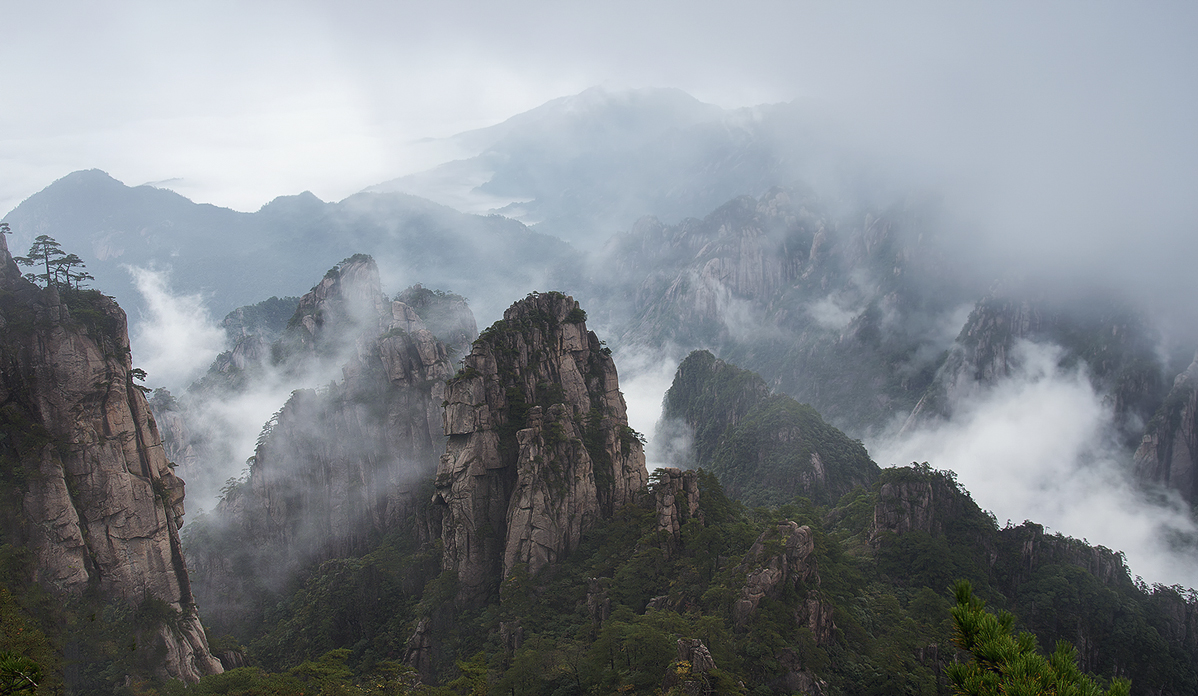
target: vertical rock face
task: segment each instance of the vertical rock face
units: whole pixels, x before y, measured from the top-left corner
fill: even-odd
[[[446,346],[430,333],[415,312],[401,301],[388,302],[381,292],[377,267],[370,257],[351,257],[300,300],[289,337],[304,349],[345,358],[341,381],[318,390],[297,390],[262,436],[249,482],[253,504],[262,508],[256,532],[302,558],[343,556],[360,549],[367,538],[395,525],[409,513],[418,481],[431,475],[443,444],[441,416],[445,379],[453,374]]]
[[[526,564],[530,574],[559,559],[576,547],[584,531],[628,502],[648,483],[642,444],[627,424],[626,408],[610,353],[585,326],[585,314],[573,299],[558,293],[534,294],[508,308],[503,319],[482,333],[465,360],[465,367],[448,383],[444,423],[449,442],[437,472],[435,501],[443,506],[444,568],[457,572],[460,603],[479,603],[497,591],[499,581],[518,564]]]
[[[272,351],[284,356],[283,371],[317,363],[340,364],[342,379],[317,389],[298,389],[264,429],[255,452],[248,481],[228,491],[216,510],[222,541],[189,547],[197,570],[197,590],[206,607],[205,619],[220,630],[233,630],[244,614],[259,603],[261,587],[280,589],[295,569],[312,562],[359,553],[388,530],[411,521],[421,501],[420,485],[432,476],[445,445],[441,415],[446,379],[453,373],[448,347],[434,336],[412,308],[381,294],[377,265],[365,256],[348,258],[303,297],[286,333]],[[474,320],[463,303],[452,323],[460,331],[470,331]]]
[[[22,279],[0,235],[0,434],[0,460],[6,481],[14,484],[7,494],[19,501],[19,509],[5,511],[12,542],[26,545],[35,556],[34,578],[50,591],[75,595],[91,589],[101,597],[136,604],[153,597],[180,613],[176,627],[159,626],[154,640],[142,640],[166,650],[160,669],[165,676],[191,681],[223,670],[210,653],[196,612],[178,533],[183,513],[183,482],[171,471],[145,397],[133,383],[125,314],[113,301],[93,291],[39,289]]]
[[[871,544],[878,545],[886,532],[899,535],[911,532],[924,532],[934,537],[943,536],[951,529],[964,527],[966,521],[979,521],[984,526],[990,526],[991,522],[970,496],[956,482],[952,473],[932,470],[927,464],[910,467],[884,469],[876,500],[870,537]],[[979,540],[978,547],[987,545]]]
[[[1143,438],[1134,456],[1134,472],[1139,480],[1176,490],[1190,505],[1198,501],[1198,354],[1193,363],[1175,379],[1171,391],[1147,427]]]
[[[656,481],[652,488],[655,498],[655,505],[658,518],[658,531],[668,531],[675,542],[679,541],[682,525],[692,518],[702,519],[699,507],[699,484],[697,471],[684,471],[671,467],[664,467],[655,471]]]
[[[848,210],[804,191],[772,189],[758,199],[742,196],[720,207],[702,220],[687,219],[669,227],[652,218],[641,219],[629,233],[614,236],[606,249],[605,276],[597,281],[595,303],[620,316],[614,324],[626,327],[621,344],[706,346],[720,356],[763,374],[771,387],[817,408],[829,421],[858,435],[883,426],[897,413],[908,413],[923,392],[948,341],[934,327],[966,297],[963,284],[954,280],[934,239],[933,212],[920,205]]]

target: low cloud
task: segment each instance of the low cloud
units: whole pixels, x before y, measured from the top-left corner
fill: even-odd
[[[134,364],[146,371],[151,384],[178,390],[200,374],[224,348],[226,339],[224,331],[211,318],[200,295],[181,295],[171,292],[168,272],[136,267],[127,267],[138,290],[144,299],[146,308],[132,328],[131,337]]]
[[[648,469],[652,471],[663,466],[678,465],[671,453],[690,445],[678,440],[689,436],[689,432],[676,432],[672,430],[662,430],[657,427],[658,421],[661,417],[664,395],[671,385],[680,362],[685,355],[684,351],[676,346],[669,346],[659,349],[651,349],[635,346],[625,346],[616,350],[613,356],[619,372],[620,388],[628,408],[629,425],[646,436],[648,442],[645,449]]]
[[[816,323],[822,328],[838,331],[842,330],[850,324],[860,313],[860,309],[848,305],[846,299],[839,293],[833,293],[810,304],[807,308],[807,312]]]
[[[1017,372],[994,386],[971,393],[954,405],[952,421],[918,429],[899,438],[871,444],[875,459],[884,466],[926,461],[936,468],[953,470],[981,507],[990,510],[1000,519],[1016,523],[1029,519],[1064,534],[1124,552],[1132,573],[1152,582],[1198,586],[1198,558],[1177,548],[1180,541],[1193,540],[1198,529],[1178,497],[1145,495],[1130,479],[1128,455],[1113,442],[1113,413],[1101,394],[1096,393],[1084,370],[1059,368],[1060,348],[1021,341],[1015,348]]]

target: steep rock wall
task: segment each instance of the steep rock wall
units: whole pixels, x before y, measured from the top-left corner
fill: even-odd
[[[457,572],[459,603],[474,605],[492,596],[516,564],[525,564],[531,574],[575,549],[584,531],[630,501],[648,483],[642,444],[629,426],[613,360],[593,332],[586,330],[585,315],[573,299],[559,293],[533,294],[504,311],[504,318],[482,333],[464,362],[464,368],[448,383],[444,422],[449,441],[437,472],[435,501],[443,506],[444,568]]]
[[[1134,473],[1138,480],[1176,490],[1191,506],[1198,501],[1198,354],[1195,359],[1183,373],[1177,376],[1168,395],[1147,427],[1142,440],[1134,455]]]
[[[742,195],[700,220],[690,218],[670,227],[651,217],[639,221],[629,233],[615,236],[605,251],[603,277],[596,280],[594,304],[610,308],[612,325],[625,327],[621,342],[711,348],[718,356],[762,373],[770,387],[816,407],[830,422],[856,435],[882,426],[897,413],[908,413],[930,381],[936,366],[932,362],[950,343],[936,326],[967,297],[939,252],[925,211],[900,207],[884,211],[860,208],[847,212],[808,191],[773,189],[756,199]]]
[[[368,257],[352,257],[333,270],[300,301],[296,314],[273,352],[285,356],[284,370],[322,360],[341,360],[341,379],[318,389],[298,389],[262,431],[247,481],[226,491],[212,523],[215,530],[207,543],[189,548],[196,568],[197,588],[206,607],[205,619],[222,630],[235,630],[238,623],[265,603],[261,590],[279,591],[297,569],[312,562],[360,553],[389,530],[408,524],[418,538],[439,535],[435,522],[415,519],[445,443],[441,412],[452,364],[447,347],[432,334],[412,308],[381,294],[377,265]],[[463,303],[454,325],[468,332],[474,320]]]
[[[5,478],[15,483],[12,493],[20,502],[20,511],[9,510],[6,535],[29,548],[35,558],[34,579],[53,592],[72,596],[94,591],[101,598],[124,601],[135,607],[150,597],[163,601],[180,616],[174,627],[162,623],[153,637],[142,635],[145,649],[166,651],[159,668],[163,676],[192,681],[223,670],[210,653],[196,611],[178,532],[183,516],[183,482],[172,472],[144,395],[134,384],[125,313],[110,299],[94,291],[63,290],[67,300],[54,288],[39,290],[22,278],[0,235],[0,440]]]

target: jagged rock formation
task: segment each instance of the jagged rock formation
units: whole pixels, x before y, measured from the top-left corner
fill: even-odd
[[[1176,491],[1191,505],[1198,503],[1198,395],[1198,354],[1190,366],[1174,380],[1172,388],[1146,429],[1142,440],[1134,456],[1134,472],[1137,479],[1143,482],[1164,486]]]
[[[916,531],[940,537],[963,519],[983,515],[971,497],[964,493],[951,477],[924,467],[887,469],[877,495],[870,537],[875,545],[883,533],[901,534]]]
[[[732,617],[735,625],[743,627],[764,597],[777,598],[787,585],[806,588],[806,596],[795,616],[796,623],[808,627],[818,644],[829,644],[834,636],[835,627],[833,623],[831,607],[821,600],[818,591],[820,580],[814,558],[815,544],[810,528],[788,521],[762,533],[745,555],[739,570],[746,573],[745,584],[733,606]]]
[[[718,477],[729,494],[751,505],[780,505],[802,495],[818,504],[831,505],[856,486],[868,486],[878,475],[878,466],[870,460],[864,446],[825,422],[814,409],[783,395],[771,395],[760,376],[717,359],[707,351],[695,351],[681,363],[665,399],[662,421],[681,420],[694,434],[693,445],[681,465],[705,467]]]
[[[95,594],[98,598],[125,602],[136,607],[149,600],[161,601],[179,616],[176,622],[158,622],[140,636],[143,651],[162,650],[159,668],[162,675],[195,682],[203,675],[222,672],[220,663],[211,655],[196,611],[178,532],[183,515],[183,482],[172,472],[144,395],[133,382],[125,313],[110,299],[95,291],[40,289],[23,280],[0,235],[0,451],[7,498],[4,531],[7,542],[28,547],[35,561],[29,571],[46,590],[65,595]]]
[[[448,348],[428,330],[413,308],[382,295],[376,263],[368,256],[354,256],[338,265],[301,300],[287,331],[270,352],[285,357],[280,369],[298,371],[305,365],[331,360],[342,361],[342,379],[319,389],[298,389],[262,431],[247,481],[227,491],[217,510],[213,526],[226,525],[214,541],[189,549],[197,569],[197,591],[214,599],[205,619],[223,628],[237,622],[254,603],[261,601],[256,586],[279,589],[296,569],[310,562],[360,553],[387,531],[406,524],[419,536],[437,531],[415,517],[443,446],[442,415],[446,378],[453,374]],[[467,333],[474,321],[463,303],[454,323]]]
[[[1103,298],[1090,298],[1087,308],[1060,306],[1043,299],[1018,298],[994,291],[976,305],[932,382],[903,425],[904,431],[953,415],[953,405],[1014,374],[1021,365],[1020,342],[1056,345],[1060,349],[1059,362],[1062,369],[1084,364],[1096,389],[1109,395],[1117,426],[1129,446],[1139,442],[1143,426],[1164,394],[1160,363],[1150,329],[1135,314]]]
[[[952,342],[936,325],[969,295],[945,269],[928,212],[917,207],[834,215],[826,204],[809,191],[773,189],[758,199],[743,196],[727,203],[702,220],[688,219],[670,227],[650,217],[639,221],[630,233],[614,237],[603,258],[606,274],[596,295],[620,299],[606,302],[617,325],[627,326],[620,339],[625,342],[711,347],[715,353],[764,375],[771,386],[815,407],[837,426],[858,433],[879,427],[896,413],[908,414],[934,374],[936,357]]]
[[[684,471],[671,467],[658,468],[654,473],[656,480],[652,485],[658,521],[657,526],[658,530],[668,532],[674,543],[680,540],[682,525],[692,518],[702,519],[702,514],[699,508],[699,494],[698,471]]]
[[[586,316],[573,299],[558,293],[533,294],[515,304],[475,342],[462,370],[448,383],[444,423],[449,442],[437,472],[435,502],[443,506],[444,567],[457,573],[459,603],[478,604],[492,595],[517,564],[525,564],[531,575],[575,549],[583,532],[630,501],[648,483],[642,444],[627,424],[626,408],[610,353],[585,325]]]

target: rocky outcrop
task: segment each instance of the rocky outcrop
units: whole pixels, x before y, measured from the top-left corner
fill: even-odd
[[[968,541],[982,553],[994,545],[990,535],[994,530],[994,522],[956,481],[953,472],[938,471],[925,464],[884,469],[876,497],[869,540],[875,548],[883,543],[887,534],[899,535],[918,531],[938,538],[950,533],[959,534],[971,529]]]
[[[938,476],[910,480],[895,480],[884,483],[879,490],[875,507],[871,539],[876,541],[883,532],[902,534],[915,531],[923,532],[936,536],[943,536],[947,524],[951,525],[956,518],[962,493],[945,478]]]
[[[746,573],[746,580],[739,597],[733,605],[732,614],[734,625],[743,626],[757,609],[760,602],[764,597],[777,598],[788,585],[803,592],[794,617],[796,623],[809,629],[818,644],[827,644],[832,641],[835,629],[832,619],[832,607],[821,599],[818,590],[820,580],[814,556],[815,544],[811,529],[788,521],[762,533],[744,557],[739,570]]]
[[[656,470],[653,475],[656,479],[652,486],[658,520],[657,529],[668,533],[673,542],[680,542],[682,525],[692,518],[702,519],[699,507],[699,487],[697,471],[685,471],[670,467],[664,467]]]
[[[1031,522],[1025,522],[1020,525],[999,530],[997,539],[1007,563],[1003,573],[1004,581],[1009,588],[1014,588],[1033,577],[1036,570],[1051,564],[1064,564],[1084,569],[1100,582],[1111,587],[1130,587],[1133,581],[1121,553],[1102,546],[1092,546],[1086,542],[1056,534],[1048,534],[1042,525]]]
[[[200,454],[189,425],[177,402],[167,389],[157,389],[148,400],[153,416],[158,427],[166,458],[173,464],[176,475],[186,480],[191,480],[192,474],[199,473]]]
[[[1172,489],[1191,505],[1198,503],[1198,354],[1190,366],[1174,380],[1172,388],[1146,429],[1142,440],[1134,455],[1134,474],[1139,481]]]
[[[50,592],[125,602],[135,607],[151,599],[162,602],[179,618],[143,631],[139,642],[146,651],[163,651],[158,670],[164,676],[191,681],[223,670],[210,653],[196,611],[178,532],[183,516],[183,482],[172,472],[144,395],[133,382],[125,313],[110,299],[94,291],[39,289],[22,279],[0,235],[0,459],[7,498],[15,504],[4,511],[4,531],[10,543],[26,546],[33,555],[33,578]]]
[[[444,428],[450,439],[437,471],[435,501],[443,507],[444,569],[457,572],[459,604],[476,605],[496,594],[499,582],[521,563],[531,575],[575,549],[584,531],[631,501],[648,483],[642,444],[627,423],[626,409],[611,354],[585,325],[586,316],[573,299],[559,293],[533,294],[504,311],[504,318],[483,332],[464,361],[464,367],[447,385]]]
[[[381,292],[377,267],[371,258],[358,256],[343,261],[301,300],[289,328],[271,352],[285,357],[281,372],[319,361],[341,360],[341,379],[318,389],[298,389],[262,430],[246,482],[228,488],[210,524],[215,528],[208,544],[191,547],[201,599],[212,598],[205,619],[222,630],[230,630],[256,601],[255,588],[281,589],[296,569],[313,562],[359,553],[387,532],[404,525],[421,541],[440,533],[434,521],[418,519],[417,511],[428,503],[422,488],[432,476],[445,443],[441,422],[446,380],[453,373],[448,348],[427,329],[417,312],[400,301],[389,301]],[[458,323],[472,326],[472,317]]]
[[[699,638],[678,638],[677,643],[677,658],[666,671],[661,690],[671,694],[679,692],[685,696],[707,696],[714,692],[714,685],[709,673],[715,669],[715,663],[708,649]]]

